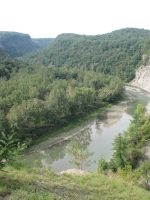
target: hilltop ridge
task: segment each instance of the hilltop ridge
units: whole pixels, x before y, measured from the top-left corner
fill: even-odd
[[[18,57],[22,56],[27,53],[37,50],[39,48],[40,48],[36,43],[32,41],[31,37],[27,34],[20,33],[16,32],[0,31],[0,49],[2,49],[8,55],[12,57]]]
[[[149,54],[150,32],[149,30],[140,29],[132,28],[126,28],[109,33],[100,35],[93,36],[81,35],[76,34],[68,33],[61,34],[56,37],[53,42],[43,49],[38,50],[40,51],[33,52],[22,58],[24,60],[29,63],[33,65],[42,65],[46,66],[53,65],[58,68],[78,68],[89,71],[101,72],[107,74],[118,76],[123,80],[127,82],[131,81],[135,76],[135,72],[142,64],[146,64],[147,60],[142,60],[142,54]]]

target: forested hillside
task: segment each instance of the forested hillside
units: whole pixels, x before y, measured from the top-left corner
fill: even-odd
[[[51,44],[44,48],[29,54],[17,60],[7,57],[1,50],[0,71],[0,106],[1,130],[16,131],[22,138],[30,137],[34,137],[33,131],[43,127],[58,127],[67,124],[75,117],[81,117],[95,109],[116,101],[121,98],[123,89],[123,81],[129,81],[134,77],[136,68],[145,62],[146,64],[148,57],[142,61],[143,55],[150,55],[150,31],[147,30],[127,28],[102,35],[90,36],[71,34],[60,34]],[[16,49],[8,48],[14,56],[21,48],[16,45]],[[27,35],[23,36],[21,33],[19,37],[32,39]],[[12,40],[5,40],[8,47]],[[0,41],[2,41],[2,35],[6,36],[5,31],[0,36]],[[12,37],[17,37],[16,33],[12,33]]]
[[[10,32],[0,31],[0,49],[4,50],[6,54],[7,54],[12,57],[18,57],[22,56],[27,53],[37,50],[39,47],[36,43],[32,41],[31,37],[27,34],[20,33],[14,32]]]
[[[39,46],[43,48],[44,47],[45,47],[52,42],[53,42],[54,38],[32,38],[32,41],[39,45]]]
[[[61,34],[55,40],[45,39],[31,39],[29,35],[25,34],[10,32],[0,32],[0,146],[1,150],[0,155],[0,170],[1,174],[0,191],[0,196],[6,198],[16,199],[16,197],[30,199],[53,199],[66,197],[70,199],[96,198],[103,197],[107,199],[142,199],[149,199],[149,194],[139,188],[129,187],[125,184],[114,180],[110,181],[110,177],[114,176],[113,172],[117,172],[115,176],[131,184],[140,185],[148,189],[149,174],[150,168],[149,162],[142,162],[137,170],[131,170],[137,166],[139,159],[143,158],[143,152],[140,150],[146,145],[147,141],[150,137],[149,128],[150,130],[149,117],[145,115],[145,107],[139,105],[128,129],[123,134],[119,134],[114,141],[113,148],[114,152],[108,164],[102,156],[98,162],[98,169],[96,173],[90,173],[84,177],[59,175],[59,176],[45,169],[42,169],[41,162],[36,162],[40,169],[34,169],[26,168],[22,163],[15,160],[18,153],[38,138],[47,134],[49,138],[56,134],[55,130],[59,129],[66,125],[71,124],[93,112],[101,108],[107,107],[123,98],[124,83],[133,79],[135,75],[135,70],[142,64],[147,64],[150,54],[150,30],[127,28],[103,35],[91,36],[72,34]],[[7,177],[1,170],[9,164],[13,165],[15,168],[9,167],[5,168],[9,172]],[[81,149],[82,154],[81,159],[83,163],[87,157],[84,154],[84,150]],[[76,191],[72,192],[77,185],[81,186],[80,194]],[[78,160],[78,150],[76,146],[73,155]],[[109,178],[105,177],[98,173],[105,173]],[[41,50],[39,46],[47,46]],[[65,180],[65,190],[62,186]],[[20,57],[16,59],[10,57]],[[48,177],[48,183],[45,177]],[[73,181],[70,185],[70,180]]]
[[[4,51],[0,50],[0,77],[6,77],[4,78],[9,79],[10,77],[10,75],[12,71],[17,72],[18,72],[19,69],[28,66],[19,61],[15,59],[13,59],[7,56]]]
[[[142,63],[142,55],[146,53],[149,55],[150,51],[150,32],[149,30],[129,28],[119,30],[106,34],[94,36],[90,36],[73,34],[62,34],[57,37],[51,44],[44,49],[37,52],[34,52],[24,58],[27,62],[27,59],[30,64],[35,64],[47,66],[51,64],[57,67],[65,66],[67,69],[76,67],[81,69],[89,70],[97,72],[102,72],[106,74],[116,75],[127,82],[132,80],[135,75],[135,71]],[[144,61],[146,64],[147,60]]]
[[[122,94],[123,84],[119,78],[109,75],[107,75],[90,71],[84,71],[78,68],[70,69],[66,72],[52,66],[44,67],[30,67],[22,68],[16,73],[13,69],[9,81],[4,77],[0,79],[0,118],[3,119],[1,130],[7,129],[9,127],[17,132],[26,139],[27,132],[32,137],[29,133],[36,128],[48,126],[51,127],[58,127],[68,123],[73,118],[76,116],[83,116],[92,110],[103,106],[110,102],[113,102],[120,98]]]

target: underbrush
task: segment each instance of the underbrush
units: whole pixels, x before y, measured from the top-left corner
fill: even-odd
[[[64,175],[57,174],[47,169],[43,168],[39,168],[33,169],[24,167],[20,167],[20,170],[17,170],[12,167],[6,167],[4,172],[0,171],[0,199],[14,200],[21,199],[52,200],[56,199],[77,200],[81,199],[82,200],[99,200],[103,199],[108,200],[119,200],[123,199],[123,200],[127,199],[138,200],[146,200],[150,199],[150,195],[149,192],[143,189],[136,186],[129,185],[116,177],[107,177],[99,173],[95,172],[90,172],[86,175],[76,175],[62,174]]]

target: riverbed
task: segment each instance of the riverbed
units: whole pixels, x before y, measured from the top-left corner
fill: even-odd
[[[51,166],[53,171],[58,172],[66,170],[71,168],[75,168],[75,166],[68,162],[72,158],[66,153],[65,148],[70,143],[70,139],[73,135],[84,148],[89,150],[89,151],[95,153],[88,159],[92,162],[90,166],[84,166],[85,170],[97,170],[97,163],[100,155],[104,155],[107,160],[108,160],[113,152],[113,145],[112,145],[114,138],[119,134],[117,133],[122,133],[126,130],[129,125],[135,110],[138,104],[140,103],[146,106],[150,99],[144,91],[140,90],[137,91],[126,89],[126,92],[130,100],[122,102],[105,111],[103,120],[97,119],[99,118],[94,118],[83,123],[82,125],[67,132],[63,132],[56,137],[52,139],[50,138],[46,141],[38,145],[34,146],[30,149],[28,154],[21,158],[26,160],[28,166],[35,167],[35,160],[40,161],[43,165],[43,166],[47,167]]]

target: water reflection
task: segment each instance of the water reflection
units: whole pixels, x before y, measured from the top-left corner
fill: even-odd
[[[91,141],[91,137],[92,131],[90,126],[80,131],[78,135],[77,133],[76,137],[75,135],[74,138],[78,143],[79,145],[85,149],[89,146],[92,140]]]
[[[95,121],[95,127],[96,133],[100,136],[102,132],[102,128],[101,124],[102,126],[102,121],[101,121],[97,118]],[[104,118],[103,119],[104,121]]]
[[[136,109],[138,103],[143,103],[141,104],[146,105],[150,98],[133,92],[132,93],[137,100],[134,102],[129,104],[127,109],[125,112],[126,105],[122,103],[108,110],[105,114],[102,120],[100,119],[94,119],[87,124],[83,127],[77,127],[80,129],[76,129],[76,133],[75,138],[83,148],[87,149],[91,152],[94,152],[94,155],[88,159],[92,161],[99,159],[99,154],[104,154],[108,160],[112,152],[112,143],[115,136],[120,132],[122,132],[127,129],[135,109]],[[43,163],[44,166],[47,167],[51,164],[53,170],[57,172],[71,168],[75,167],[69,163],[70,157],[65,151],[65,147],[69,144],[69,140],[65,141],[60,143],[51,147],[51,148],[44,149],[40,151],[33,154],[29,154],[24,156],[26,159],[29,166],[34,166],[34,160],[38,160]],[[91,165],[90,169],[95,169],[95,165]]]
[[[105,127],[109,127],[111,126],[120,120],[124,112],[127,108],[127,104],[126,102],[122,102],[117,105],[113,106],[113,108],[108,109],[105,113],[106,116],[104,121],[104,125]]]
[[[67,145],[68,141],[66,142],[62,143],[64,144],[61,143],[60,145],[54,146],[51,148],[51,151],[48,150],[50,149],[42,150],[42,155],[40,152],[41,158],[40,156],[40,161],[44,162],[46,165],[52,164],[54,161],[57,161],[64,158],[66,151],[65,153],[65,148],[63,148]]]
[[[67,140],[65,141],[60,143],[56,145],[54,145],[50,148],[45,149],[41,150],[40,151],[33,154],[29,154],[28,156],[28,160],[27,160],[29,165],[32,166],[33,166],[33,162],[32,158],[34,157],[34,161],[37,160],[42,163],[45,167],[47,167],[53,163],[59,161],[59,160],[63,160],[66,155],[65,146],[66,148],[69,143],[69,139],[67,142]],[[90,126],[86,127],[86,128],[81,130],[78,134],[74,136],[74,138],[79,144],[81,146],[85,149],[87,149],[91,142],[92,142],[91,137],[92,131]],[[68,158],[67,162],[68,162],[70,158],[69,159],[69,155]]]

